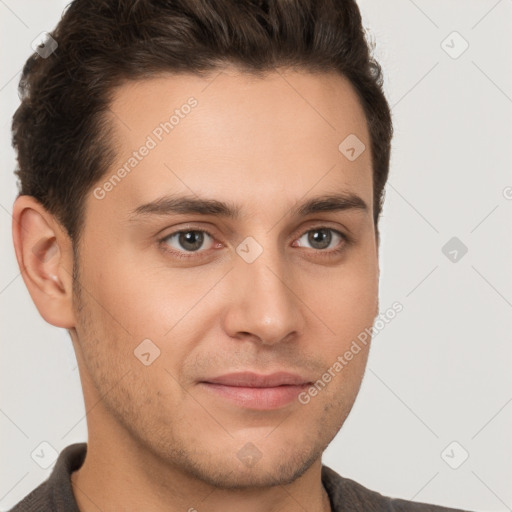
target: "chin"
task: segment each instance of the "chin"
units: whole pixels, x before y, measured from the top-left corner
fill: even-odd
[[[227,461],[224,457],[216,462],[213,457],[207,464],[202,460],[186,460],[181,467],[187,471],[193,477],[219,489],[234,490],[265,488],[290,484],[305,473],[321,455],[321,451],[297,452],[295,447],[295,453],[274,452],[272,457],[261,454],[261,459],[255,454],[253,459],[243,457],[241,461],[236,455]]]

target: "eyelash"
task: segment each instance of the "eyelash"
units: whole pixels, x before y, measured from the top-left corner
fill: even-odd
[[[195,232],[205,233],[215,241],[215,237],[207,229],[198,229],[190,228],[176,231],[169,234],[159,240],[160,244],[164,246],[163,250],[171,255],[180,259],[189,259],[195,257],[196,253],[206,252],[204,251],[191,251],[187,253],[186,251],[177,251],[169,249],[165,241],[174,236],[182,233]],[[322,250],[317,250],[313,249],[314,251],[323,254],[321,255],[328,258],[337,256],[346,249],[346,246],[351,243],[351,239],[343,233],[333,228],[326,226],[318,226],[307,230],[299,236],[299,239],[307,233],[316,231],[325,230],[335,233],[343,240],[340,247],[336,249],[328,251]]]

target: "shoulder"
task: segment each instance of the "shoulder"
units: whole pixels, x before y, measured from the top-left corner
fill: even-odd
[[[7,512],[51,512],[51,494],[48,488],[47,481],[45,481],[32,491]]]
[[[384,496],[378,492],[368,489],[354,480],[343,477],[327,466],[322,466],[322,481],[325,488],[330,497],[333,508],[333,512],[353,512],[357,511],[376,512],[469,512],[456,509]]]
[[[80,467],[85,458],[87,447],[87,443],[75,443],[64,448],[60,453],[49,477],[7,512],[79,512],[73,493],[71,483],[71,473]]]

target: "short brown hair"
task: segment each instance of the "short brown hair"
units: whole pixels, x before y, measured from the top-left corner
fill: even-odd
[[[19,86],[21,104],[13,116],[12,142],[17,153],[20,194],[34,196],[66,228],[75,248],[83,227],[85,197],[94,184],[106,174],[115,157],[107,113],[114,89],[126,81],[147,78],[166,72],[187,72],[201,74],[232,63],[248,73],[266,72],[278,67],[290,67],[312,72],[335,71],[347,77],[355,88],[365,113],[370,133],[373,170],[374,220],[376,227],[382,209],[384,188],[388,176],[392,133],[391,112],[383,92],[381,66],[373,59],[362,25],[361,16],[356,0],[75,0],[68,7],[51,35],[58,43],[58,49],[45,59],[35,52],[25,64]]]

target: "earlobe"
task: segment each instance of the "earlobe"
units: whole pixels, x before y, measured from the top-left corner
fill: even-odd
[[[21,194],[16,200],[13,207],[13,220],[12,227],[13,239],[17,261],[24,281],[33,301],[42,317],[49,323],[58,327],[71,328],[75,326],[72,304],[72,277],[73,255],[71,243],[68,235],[60,226],[57,220],[33,197]]]

